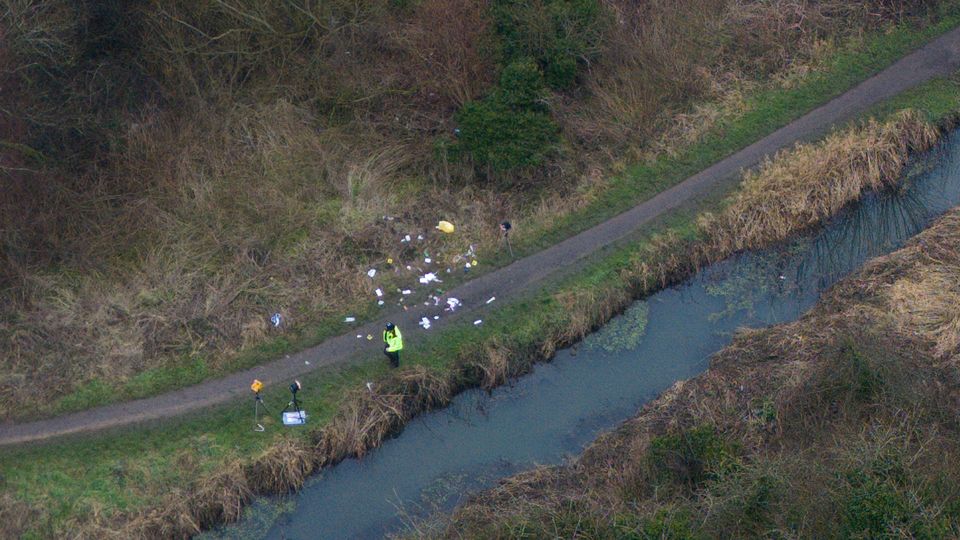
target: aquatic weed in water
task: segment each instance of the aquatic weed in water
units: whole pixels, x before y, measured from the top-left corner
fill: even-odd
[[[635,303],[622,314],[609,322],[599,331],[586,337],[584,343],[586,350],[593,351],[602,350],[609,353],[616,353],[634,349],[640,344],[646,332],[649,313],[649,305],[645,302],[641,301]]]

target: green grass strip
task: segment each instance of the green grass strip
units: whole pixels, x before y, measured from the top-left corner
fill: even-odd
[[[30,534],[36,537],[50,537],[63,530],[71,520],[97,510],[108,513],[145,507],[155,503],[156,498],[141,494],[142,486],[152,486],[155,494],[184,488],[199,476],[222,467],[225,463],[255,455],[282,437],[305,436],[305,429],[282,429],[273,415],[263,420],[269,431],[263,434],[252,433],[253,399],[248,399],[156,426],[33,447],[5,450],[0,457],[0,473],[5,491],[22,501],[47,510]],[[564,323],[565,309],[555,298],[556,292],[623,286],[619,272],[644,251],[652,233],[668,231],[687,237],[695,234],[695,210],[709,209],[719,202],[714,201],[706,208],[672,212],[633,244],[620,248],[549,288],[500,307],[485,316],[483,327],[475,327],[468,321],[443,329],[412,348],[404,359],[443,373],[453,367],[457,351],[474,347],[492,337],[518,344],[534,343],[544,328]],[[323,369],[304,378],[302,397],[311,414],[311,429],[322,427],[335,413],[344,395],[368,381],[384,377],[389,369],[379,360],[348,367]],[[942,119],[960,109],[960,83],[953,79],[932,81],[873,110],[880,119],[902,108],[915,108],[933,119]],[[282,407],[288,396],[284,388],[267,388],[264,400],[276,410]]]

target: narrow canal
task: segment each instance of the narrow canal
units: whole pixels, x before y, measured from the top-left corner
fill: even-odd
[[[873,257],[893,251],[930,224],[933,219],[960,202],[960,136],[953,135],[932,151],[915,159],[899,190],[869,195],[816,232],[765,251],[743,254],[709,267],[689,281],[640,301],[575,347],[560,351],[552,363],[538,365],[530,375],[492,392],[468,391],[457,397],[449,408],[418,417],[399,435],[361,460],[348,460],[314,477],[295,497],[259,500],[238,524],[208,533],[203,537],[308,539],[375,538],[403,530],[413,519],[435,511],[449,511],[472,492],[494,484],[496,480],[540,464],[556,464],[581,451],[596,435],[617,425],[678,380],[693,377],[707,368],[709,357],[729,343],[736,328],[762,326],[792,321],[811,308],[823,291]]]

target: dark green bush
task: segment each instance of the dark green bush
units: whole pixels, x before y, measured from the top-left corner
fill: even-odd
[[[544,77],[536,63],[531,58],[525,58],[514,62],[505,67],[501,73],[498,89],[494,92],[493,99],[503,106],[519,110],[526,110],[547,112],[546,100],[546,92],[544,84]]]
[[[478,164],[499,172],[539,166],[555,148],[560,130],[548,114],[542,75],[535,63],[530,60],[521,60],[506,67],[502,72],[499,88],[482,101],[468,103],[457,113],[456,118],[460,130],[459,139],[452,149],[454,153],[469,153]]]
[[[553,89],[569,89],[575,82],[578,64],[595,56],[598,52],[602,29],[601,5],[595,0],[495,0],[492,9],[496,32],[501,41],[502,63],[508,64],[520,58],[531,57],[540,65],[546,76],[546,81]]]

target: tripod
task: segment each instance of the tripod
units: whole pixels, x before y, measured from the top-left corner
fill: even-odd
[[[505,221],[500,224],[500,229],[502,233],[502,237],[506,244],[508,248],[510,255],[511,259],[515,258],[513,253],[509,238],[509,234],[512,227],[509,221]]]
[[[267,414],[271,414],[263,401],[261,396],[259,392],[255,392],[255,427],[252,429],[257,432],[262,432],[266,430],[263,425],[259,423],[259,412],[261,407]]]
[[[298,415],[302,423],[304,421],[301,403],[298,399],[296,393],[292,393],[292,399],[287,405],[281,412],[281,416],[286,412],[292,408]]]

